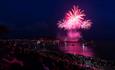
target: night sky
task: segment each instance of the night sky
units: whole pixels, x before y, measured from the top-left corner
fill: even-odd
[[[100,52],[102,51],[104,46],[105,46],[105,42],[107,42],[106,44],[106,48],[103,49],[105,49],[104,52],[101,53],[105,55],[107,54],[111,56],[112,57],[115,50],[114,45],[115,37],[115,1],[113,0],[1,0],[0,3],[0,32],[2,37],[15,38],[21,38],[32,37],[51,36],[55,36],[59,29],[57,28],[56,24],[58,21],[58,20],[62,19],[67,11],[70,10],[73,5],[80,5],[78,6],[82,9],[84,9],[88,19],[91,19],[93,23],[93,28],[92,26],[91,30],[87,31],[83,34],[85,39],[89,39],[97,41],[96,43],[97,43],[98,48],[96,48]],[[101,45],[97,42],[101,42],[102,43]],[[100,49],[99,47],[103,46]],[[108,47],[109,45],[109,49]],[[109,52],[110,51],[112,52]]]

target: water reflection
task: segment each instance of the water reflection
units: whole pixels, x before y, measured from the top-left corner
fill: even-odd
[[[94,56],[93,49],[93,48],[83,45],[85,44],[75,43],[69,43],[65,42],[65,44],[62,48],[61,46],[60,49],[62,52],[76,55],[76,54],[86,56],[92,56],[90,57]]]

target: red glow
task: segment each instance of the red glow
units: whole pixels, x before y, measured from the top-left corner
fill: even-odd
[[[74,32],[70,31],[69,33],[68,31],[68,36],[71,38],[77,38],[75,37],[80,38],[81,38],[81,36],[79,32]]]

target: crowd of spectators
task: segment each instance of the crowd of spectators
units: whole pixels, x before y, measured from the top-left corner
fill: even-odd
[[[78,55],[65,54],[61,52],[56,51],[57,47],[54,46],[57,46],[57,41],[48,41],[44,43],[44,41],[42,40],[22,40],[18,39],[16,40],[0,40],[0,70],[115,70],[115,63],[113,61],[109,61],[102,59],[94,57],[89,57]]]

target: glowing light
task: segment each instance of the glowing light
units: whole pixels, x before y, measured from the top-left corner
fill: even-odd
[[[92,56],[93,55],[92,51],[91,53],[89,48],[88,50],[84,44],[82,45],[81,46],[80,39],[82,38],[81,31],[80,33],[81,29],[85,29],[83,30],[88,29],[90,29],[92,24],[91,20],[89,20],[85,19],[86,13],[85,15],[84,10],[79,9],[79,7],[73,6],[73,8],[71,10],[67,12],[64,18],[63,20],[62,18],[62,20],[58,22],[58,27],[61,29],[67,30],[67,34],[66,39],[69,41],[76,41],[76,43],[66,43],[65,41],[65,47],[63,48],[59,48],[62,50],[66,53],[74,54],[78,54],[86,56]]]
[[[89,29],[91,26],[92,22],[90,20],[86,20],[86,22],[85,20],[81,26],[82,29]]]
[[[90,20],[86,20],[83,18],[87,15],[84,14],[84,10],[79,9],[78,5],[77,7],[75,6],[73,6],[73,9],[67,12],[69,13],[66,13],[65,18],[63,20],[58,22],[58,27],[60,28],[64,28],[65,30],[78,29],[89,29],[91,26],[92,22]]]
[[[73,39],[77,39],[76,40],[80,38],[81,38],[81,36],[80,32],[76,32],[70,31],[67,33],[69,38]]]

